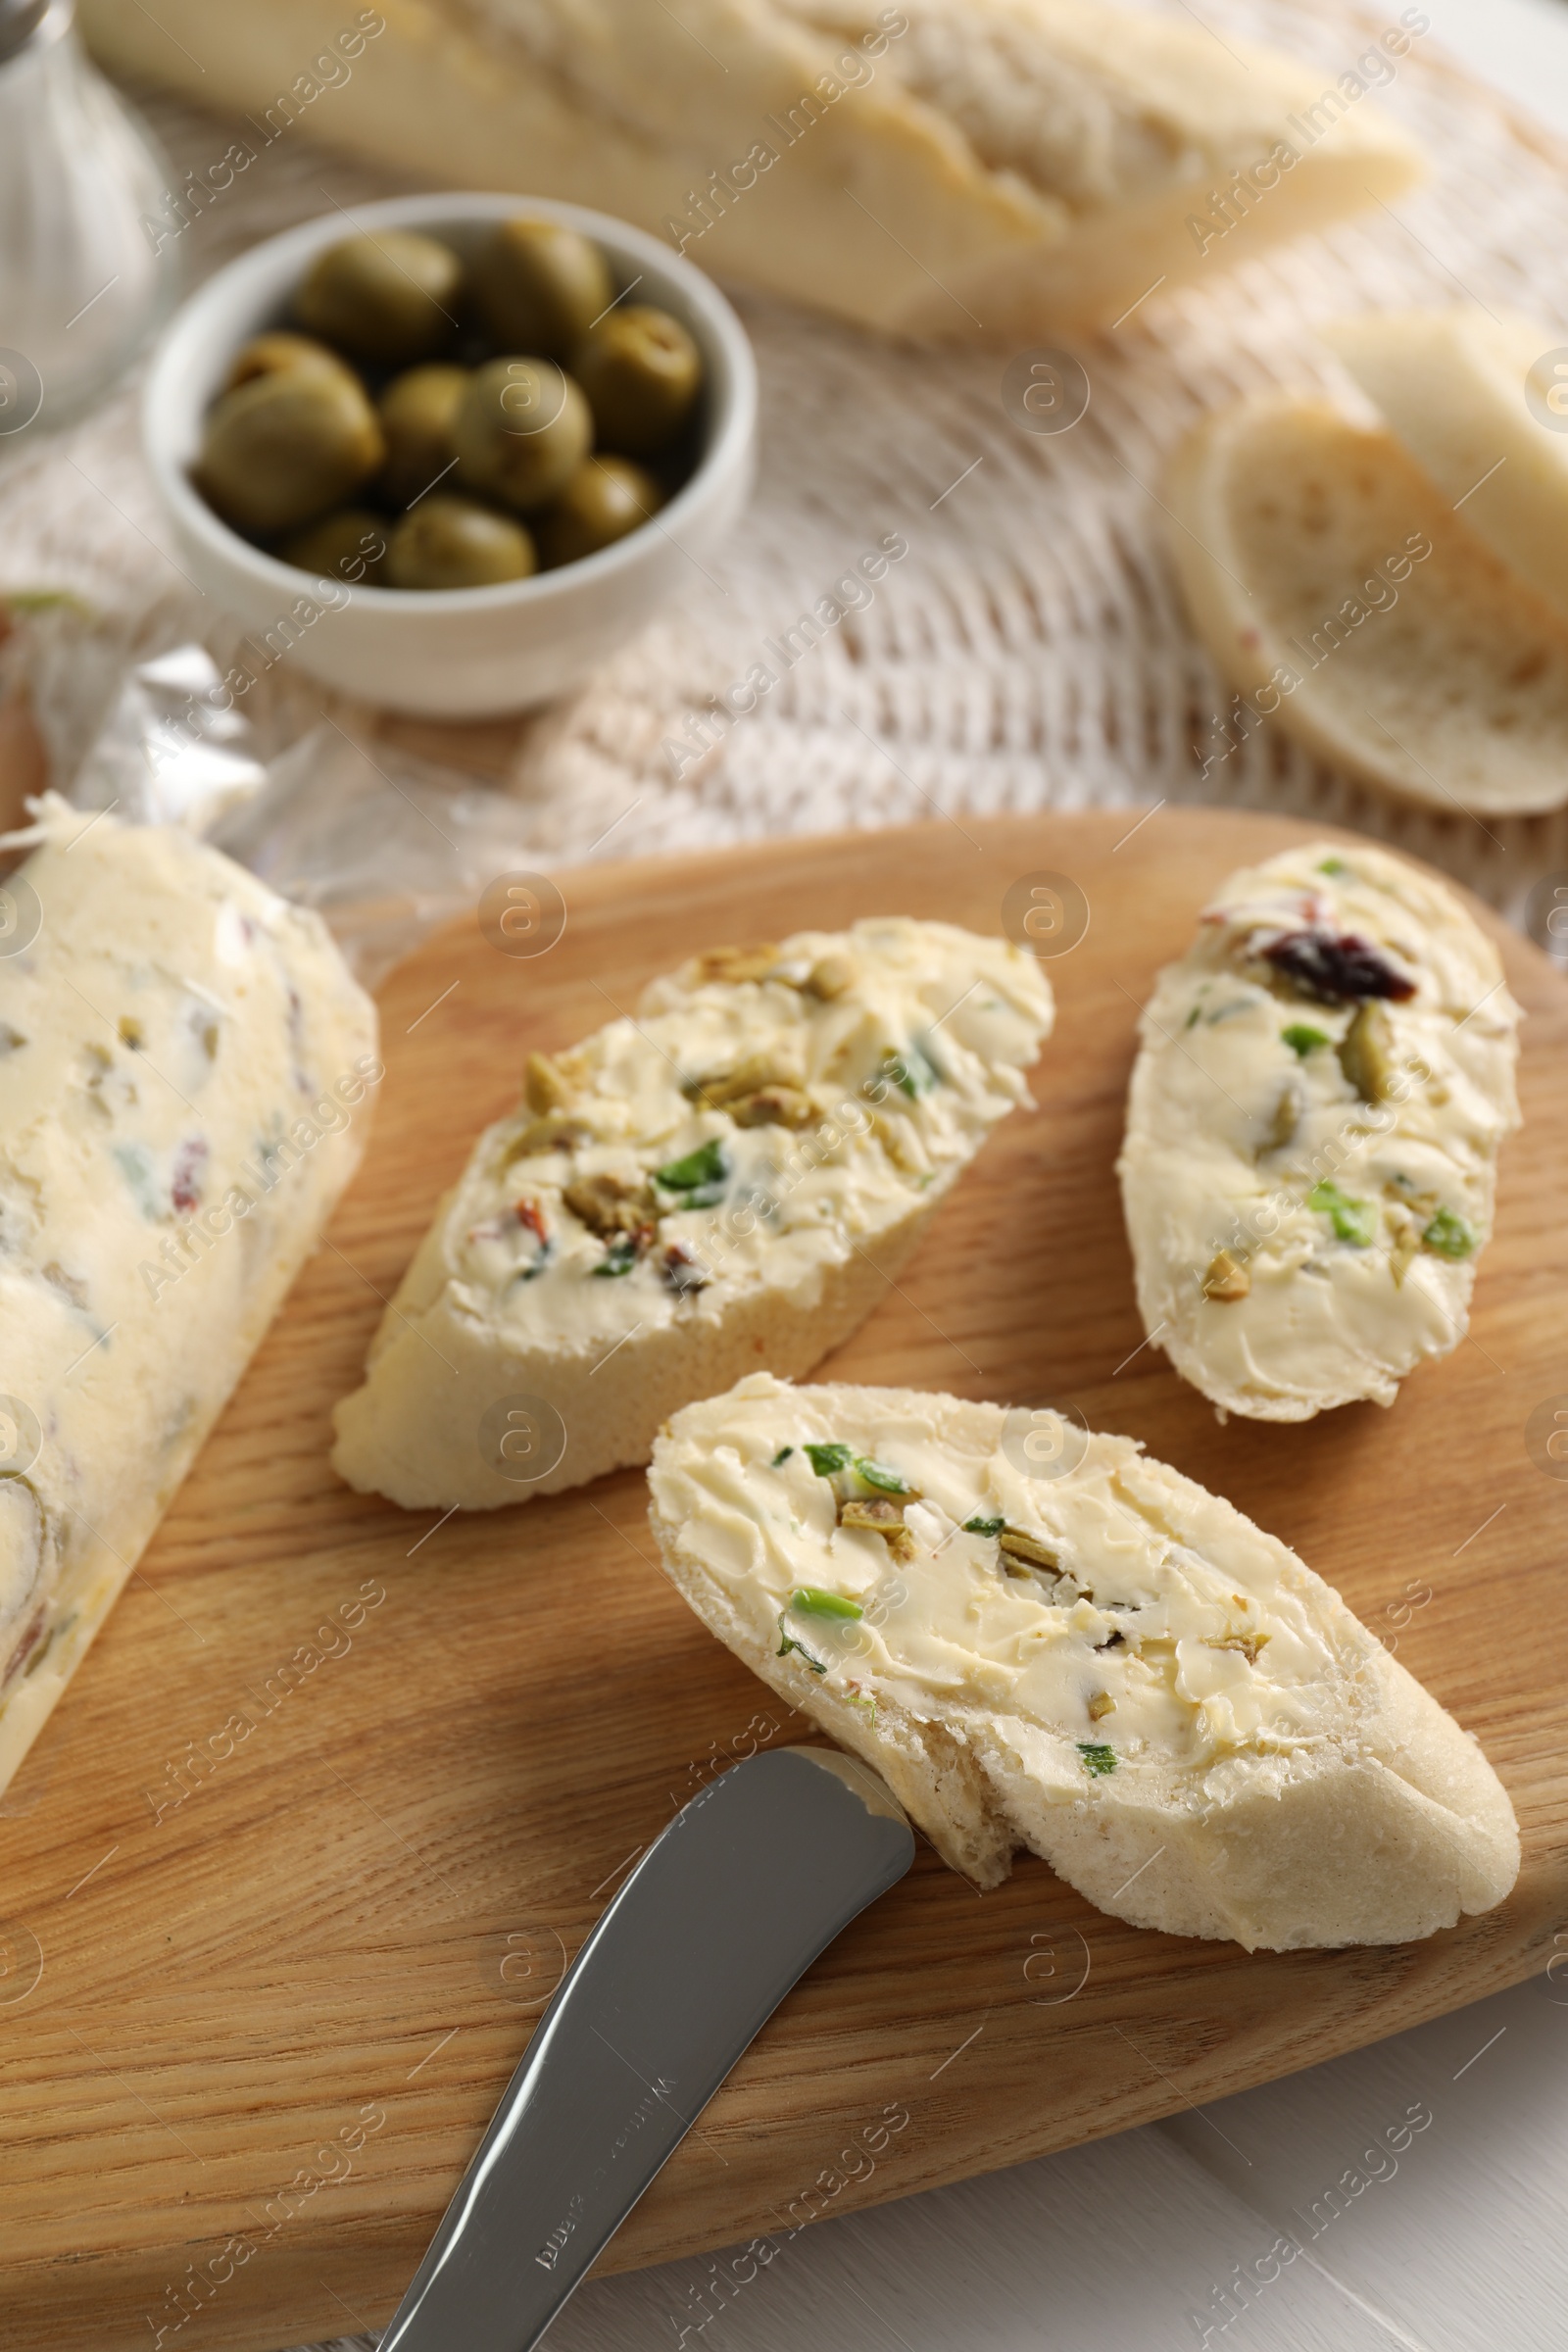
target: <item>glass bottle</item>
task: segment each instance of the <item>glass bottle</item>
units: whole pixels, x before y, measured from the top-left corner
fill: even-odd
[[[129,367],[172,306],[178,286],[172,254],[157,254],[142,222],[158,210],[169,183],[168,169],[151,136],[85,57],[74,28],[74,0],[0,0],[0,453],[76,418],[98,402]]]

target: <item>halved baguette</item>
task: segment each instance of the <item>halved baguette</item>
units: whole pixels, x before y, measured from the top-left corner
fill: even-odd
[[[1510,313],[1496,318],[1476,307],[1421,312],[1368,314],[1331,324],[1322,335],[1449,504],[1463,509],[1465,523],[1508,568],[1568,619],[1568,368],[1555,365],[1564,352],[1563,332]]]
[[[1568,800],[1568,626],[1527,581],[1507,567],[1394,434],[1354,423],[1328,402],[1279,393],[1248,400],[1211,416],[1180,448],[1167,475],[1168,545],[1195,626],[1245,704],[1210,731],[1204,774],[1257,725],[1276,722],[1323,759],[1404,800],[1446,810],[1521,813],[1556,808]]]
[[[334,1466],[350,1484],[409,1506],[488,1508],[580,1484],[617,1465],[645,1462],[660,1423],[689,1398],[726,1386],[760,1362],[788,1373],[808,1368],[858,1326],[906,1260],[936,1208],[992,1127],[1027,1094],[1023,1073],[1053,1024],[1052,994],[1034,958],[1004,941],[894,916],[749,950],[713,950],[646,991],[638,1019],[619,1018],[555,1060],[530,1056],[525,1108],[482,1134],[461,1183],[445,1198],[374,1338],[363,1387],[336,1407]],[[515,1438],[507,1435],[508,1404],[519,1399]]]
[[[1394,195],[1421,172],[1420,153],[1365,94],[1393,76],[1412,33],[1394,25],[1332,81],[1274,53],[1233,48],[1197,24],[1077,0],[915,0],[883,9],[852,0],[394,0],[350,22],[325,0],[163,0],[154,17],[115,0],[85,0],[82,15],[96,52],[116,69],[247,114],[246,164],[297,122],[311,134],[455,184],[571,199],[643,224],[720,276],[735,276],[882,329],[964,339],[1113,319],[1158,282],[1212,277],[1260,250]]]
[[[1491,1235],[1497,1151],[1518,1117],[1514,1081],[1519,1010],[1505,989],[1497,951],[1443,883],[1370,844],[1317,843],[1230,876],[1203,913],[1191,951],[1161,972],[1142,1019],[1119,1171],[1145,1329],[1182,1374],[1225,1411],[1289,1422],[1363,1397],[1390,1405],[1410,1369],[1454,1348],[1465,1332],[1478,1256]]]
[[[1100,1908],[1138,1926],[1271,1948],[1402,1942],[1497,1904],[1516,1879],[1520,1843],[1509,1798],[1479,1747],[1298,1558],[1231,1506],[1120,1437],[1095,1435],[1054,1457],[1061,1476],[1033,1476],[1016,1418],[998,1405],[906,1391],[788,1385],[759,1374],[676,1416],[654,1448],[650,1518],[668,1575],[706,1624],[773,1689],[876,1768],[947,1860],[983,1887],[998,1884],[1025,1844]]]

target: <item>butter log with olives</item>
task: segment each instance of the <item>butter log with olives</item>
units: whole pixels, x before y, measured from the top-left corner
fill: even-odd
[[[468,255],[424,232],[389,229],[348,237],[320,252],[292,294],[289,323],[254,336],[237,354],[208,417],[192,480],[217,514],[246,539],[305,571],[377,589],[439,591],[491,586],[588,559],[646,524],[693,473],[698,458],[705,377],[697,345],[681,321],[654,305],[625,301],[605,252],[576,230],[521,215],[496,225]]]

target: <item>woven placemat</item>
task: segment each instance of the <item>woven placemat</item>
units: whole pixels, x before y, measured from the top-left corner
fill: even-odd
[[[1533,311],[1554,331],[1568,325],[1568,152],[1441,57],[1429,34],[1416,37],[1376,98],[1423,137],[1437,166],[1430,184],[1350,223],[1174,296],[1153,295],[1116,332],[1079,348],[1093,387],[1088,414],[1069,431],[1046,437],[1019,429],[1003,399],[1003,355],[891,346],[756,295],[736,297],[757,348],[763,391],[760,475],[752,511],[718,558],[704,560],[662,619],[559,707],[508,729],[402,731],[429,754],[492,770],[517,800],[521,835],[542,863],[974,810],[1205,800],[1285,809],[1371,831],[1446,868],[1517,916],[1536,878],[1568,866],[1568,814],[1514,820],[1407,810],[1319,765],[1273,726],[1237,738],[1228,691],[1188,627],[1162,547],[1158,489],[1164,454],[1202,410],[1258,387],[1337,382],[1314,322],[1363,308],[1473,301]],[[225,631],[164,557],[127,390],[76,431],[18,453],[0,472],[0,586],[70,585],[91,601],[100,646],[145,648],[199,633],[222,656]],[[191,278],[292,220],[407,185],[297,137],[277,144],[185,233]],[[1264,40],[1306,59],[1329,87],[1380,34],[1385,21],[1333,3],[1309,15],[1278,0],[1208,0],[1202,21],[1210,38]],[[894,534],[907,546],[873,593],[784,667],[790,629],[864,553]],[[267,748],[280,748],[322,709],[373,725],[283,663],[248,699]],[[223,152],[231,125],[156,97],[144,102],[178,172]],[[713,721],[710,704],[760,660],[784,673],[741,722]]]

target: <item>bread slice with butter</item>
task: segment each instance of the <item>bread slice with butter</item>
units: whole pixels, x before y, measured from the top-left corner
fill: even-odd
[[[293,125],[444,185],[505,189],[575,201],[648,228],[720,278],[737,278],[883,330],[964,340],[1113,321],[1141,298],[1190,279],[1206,283],[1267,248],[1393,197],[1423,172],[1420,152],[1366,92],[1393,77],[1412,42],[1412,11],[1331,76],[1265,50],[1240,47],[1192,20],[1076,0],[906,0],[897,8],[835,0],[407,0],[354,16],[323,0],[161,0],[155,16],[118,0],[83,0],[81,19],[97,54],[116,71],[245,115],[241,169]],[[202,198],[182,194],[167,204],[170,238]]]
[[[678,1414],[661,1435],[650,1471],[651,1522],[668,1575],[705,1623],[783,1697],[874,1766],[947,1860],[983,1887],[998,1884],[1026,1845],[1100,1908],[1142,1927],[1269,1948],[1405,1942],[1500,1902],[1519,1871],[1519,1838],[1509,1798],[1479,1747],[1299,1558],[1227,1503],[1119,1438],[948,1396],[834,1386],[794,1388],[760,1373]],[[1034,1473],[1039,1452],[1059,1475]]]
[[[760,1363],[784,1373],[807,1370],[869,1313],[986,1135],[1027,1093],[1023,1072],[1053,1025],[1052,994],[1035,958],[1007,943],[944,924],[889,916],[748,950],[715,949],[646,990],[637,1017],[618,1017],[568,1054],[530,1056],[524,1108],[486,1131],[437,1213],[371,1344],[365,1386],[337,1405],[334,1466],[350,1484],[412,1507],[492,1507],[581,1484],[617,1465],[645,1462],[660,1423],[689,1398],[723,1388]]]
[[[322,924],[177,827],[130,826],[75,810],[51,794],[41,803],[34,854],[4,883],[5,936],[0,942],[0,1789],[8,1782],[87,1650],[360,1160],[381,1073],[375,1014]]]
[[[1204,773],[1257,728],[1277,724],[1327,762],[1398,798],[1443,812],[1536,813],[1568,802],[1568,623],[1533,582],[1503,560],[1501,533],[1483,536],[1469,502],[1430,475],[1395,430],[1355,420],[1326,400],[1282,393],[1253,397],[1211,415],[1180,446],[1166,475],[1167,545],[1194,625],[1241,701],[1209,734]],[[1541,504],[1537,551],[1546,550],[1557,509]]]
[[[1518,1119],[1514,1078],[1519,1011],[1505,988],[1498,953],[1449,888],[1397,857],[1369,845],[1318,842],[1230,876],[1201,914],[1194,947],[1160,973],[1142,1018],[1119,1170],[1141,1312],[1151,1340],[1222,1411],[1292,1422],[1361,1397],[1392,1405],[1401,1380],[1421,1362],[1449,1352],[1464,1336],[1478,1260],[1492,1230],[1497,1150]]]

